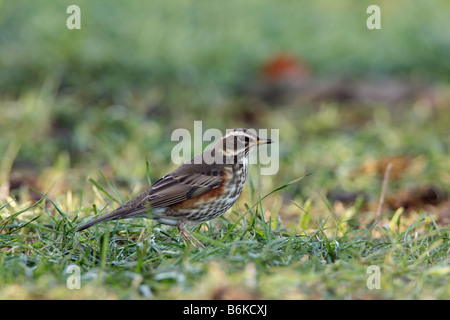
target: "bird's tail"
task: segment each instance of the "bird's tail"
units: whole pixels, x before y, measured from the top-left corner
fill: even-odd
[[[117,214],[116,210],[113,211],[98,218],[91,221],[84,225],[80,227],[75,230],[77,232],[84,230],[98,223],[102,222],[115,220],[120,218],[120,214]]]
[[[146,211],[141,212],[131,211],[131,212],[122,206],[121,206],[111,212],[91,221],[75,230],[77,232],[84,230],[98,223],[103,222],[110,221],[127,218],[136,217],[145,217],[147,213]]]

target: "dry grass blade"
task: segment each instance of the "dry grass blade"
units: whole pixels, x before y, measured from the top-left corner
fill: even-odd
[[[389,178],[390,172],[392,168],[392,162],[389,162],[386,168],[383,180],[382,188],[379,200],[378,205],[376,216],[376,221],[377,223],[380,219],[384,202],[386,192]]]

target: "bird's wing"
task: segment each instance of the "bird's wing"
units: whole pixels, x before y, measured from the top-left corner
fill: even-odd
[[[147,196],[145,200],[150,204],[152,208],[164,207],[172,205],[185,200],[199,196],[218,187],[222,182],[222,178],[223,170],[209,170],[202,172],[199,170],[195,170],[194,172],[183,166],[162,178],[153,184],[147,191]],[[190,166],[196,166],[191,164]]]
[[[118,213],[123,216],[128,216],[133,215],[139,212],[144,212],[148,211],[149,207],[153,208],[157,208],[169,206],[191,198],[199,196],[220,186],[222,182],[223,171],[223,167],[210,166],[210,167],[201,166],[194,164],[185,164],[174,171],[155,182],[152,186],[134,198],[130,200],[115,210]]]
[[[76,231],[80,231],[100,222],[127,218],[131,217],[146,216],[150,208],[157,208],[169,206],[180,202],[184,200],[199,196],[218,187],[222,183],[223,167],[218,167],[214,166],[207,167],[189,163],[181,166],[179,168],[155,182],[152,186],[134,198],[130,200],[111,212],[100,217],[77,229]]]

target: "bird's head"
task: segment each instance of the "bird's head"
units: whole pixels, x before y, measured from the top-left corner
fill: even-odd
[[[217,141],[212,150],[211,156],[226,159],[226,163],[241,163],[247,159],[252,150],[258,145],[269,144],[273,142],[271,139],[261,138],[256,134],[254,130],[241,128],[229,130],[221,139]]]

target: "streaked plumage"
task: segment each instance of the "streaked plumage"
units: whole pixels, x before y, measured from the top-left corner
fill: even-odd
[[[236,201],[240,195],[246,180],[248,168],[248,157],[252,149],[259,144],[271,143],[271,139],[262,139],[250,130],[244,129],[234,129],[225,135],[210,149],[195,157],[172,172],[158,180],[147,189],[136,197],[130,200],[113,211],[98,218],[80,227],[76,231],[81,231],[100,222],[136,217],[152,218],[159,223],[176,226],[183,236],[192,243],[202,245],[186,229],[187,225],[196,224],[216,218],[226,212]]]

